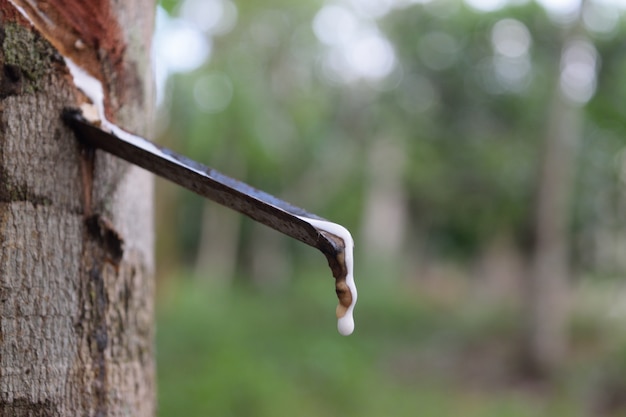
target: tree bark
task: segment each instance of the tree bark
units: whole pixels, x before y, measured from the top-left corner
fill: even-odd
[[[43,9],[50,30],[39,26],[36,18],[26,20],[9,0],[0,1],[0,416],[153,416],[155,409],[155,368],[153,354],[153,254],[152,177],[147,173],[102,153],[83,148],[59,117],[65,107],[76,107],[87,99],[75,88],[62,56],[68,56],[62,47],[73,47],[90,56],[90,72],[105,84],[109,115],[123,126],[142,134],[148,124],[151,104],[148,56],[153,17],[152,0],[135,0],[108,4],[108,0],[32,2]],[[104,15],[87,12],[107,10],[117,34],[108,46],[96,30],[80,33],[69,26],[91,27],[80,20]],[[67,33],[81,37],[69,46]]]

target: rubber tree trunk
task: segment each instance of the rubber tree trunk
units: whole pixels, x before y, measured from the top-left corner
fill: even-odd
[[[22,9],[34,26],[7,0],[0,0],[0,416],[153,416],[155,410],[153,300],[153,253],[152,178],[147,173],[102,153],[83,148],[59,118],[64,107],[76,107],[87,99],[76,89],[62,57],[75,52],[74,60],[88,67],[90,73],[104,82],[110,119],[141,134],[150,121],[150,87],[148,58],[154,6],[151,0],[117,1],[101,0],[51,0],[45,2],[24,2]]]

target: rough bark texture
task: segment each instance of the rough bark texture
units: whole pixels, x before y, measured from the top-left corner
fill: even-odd
[[[153,263],[152,180],[149,174],[104,154],[82,148],[60,118],[63,107],[76,107],[84,98],[75,88],[62,58],[50,35],[36,29],[6,0],[0,0],[0,416],[153,416],[155,408],[153,342]],[[141,133],[149,123],[150,105],[150,80],[146,79],[153,6],[151,0],[111,2],[112,18],[120,22],[124,69],[131,72],[133,82],[120,82],[118,70],[98,74],[116,102],[109,110],[120,124]],[[102,68],[115,68],[104,50],[98,49]],[[72,7],[72,0],[63,4],[32,2],[50,7]],[[89,48],[99,43],[91,39],[78,47]],[[84,5],[103,3],[91,0],[79,2]]]

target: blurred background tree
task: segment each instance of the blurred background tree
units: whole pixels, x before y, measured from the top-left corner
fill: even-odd
[[[619,3],[597,0],[534,3],[522,1],[392,0],[280,1],[164,0],[156,40],[160,79],[170,76],[161,96],[160,143],[351,229],[357,244],[357,279],[362,293],[357,310],[357,332],[349,342],[332,335],[332,282],[319,254],[268,229],[168,184],[159,184],[157,233],[163,320],[160,339],[162,387],[175,387],[178,352],[212,365],[196,379],[195,393],[206,392],[224,371],[238,390],[243,383],[257,412],[237,410],[243,399],[221,402],[209,395],[198,400],[199,409],[219,415],[280,415],[292,405],[258,388],[276,376],[262,368],[252,381],[231,361],[231,369],[216,369],[220,348],[250,345],[248,368],[257,360],[292,369],[275,380],[312,394],[290,394],[307,405],[298,415],[378,415],[392,403],[398,406],[384,415],[459,415],[574,415],[572,410],[589,410],[590,415],[624,415],[625,379],[603,368],[622,369],[614,362],[626,345],[613,326],[623,323],[620,302],[626,265],[624,163],[626,49],[621,40],[626,30]],[[343,394],[342,401],[309,385],[317,378],[309,362],[294,353],[325,341],[314,361],[326,355],[341,364],[347,354],[356,354],[350,365],[320,379]],[[213,332],[186,345],[174,343],[183,320],[191,334],[206,326]],[[356,375],[383,382],[376,396],[364,382],[353,394],[346,387]],[[515,396],[520,387],[540,394],[528,408],[518,404]],[[466,407],[476,385],[488,388],[471,412]],[[163,410],[184,393],[162,389]],[[254,323],[264,313],[274,329],[260,334]],[[194,293],[204,300],[179,308]],[[313,320],[320,302],[329,313]],[[324,301],[317,298],[317,280],[323,283]],[[445,381],[444,388],[431,387],[432,379]],[[359,408],[356,395],[370,399]],[[457,398],[441,409],[443,398]]]

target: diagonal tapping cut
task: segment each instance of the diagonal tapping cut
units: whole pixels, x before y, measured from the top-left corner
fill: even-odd
[[[357,293],[353,275],[353,240],[347,229],[337,224],[329,222],[313,214],[206,166],[123,130],[107,121],[100,112],[100,126],[87,120],[80,110],[66,110],[63,115],[65,122],[73,128],[79,140],[92,147],[103,150],[236,211],[319,250],[325,255],[334,277],[337,296],[339,301],[336,311],[338,322],[338,331],[343,335],[350,335],[354,330],[353,309],[357,299]]]

